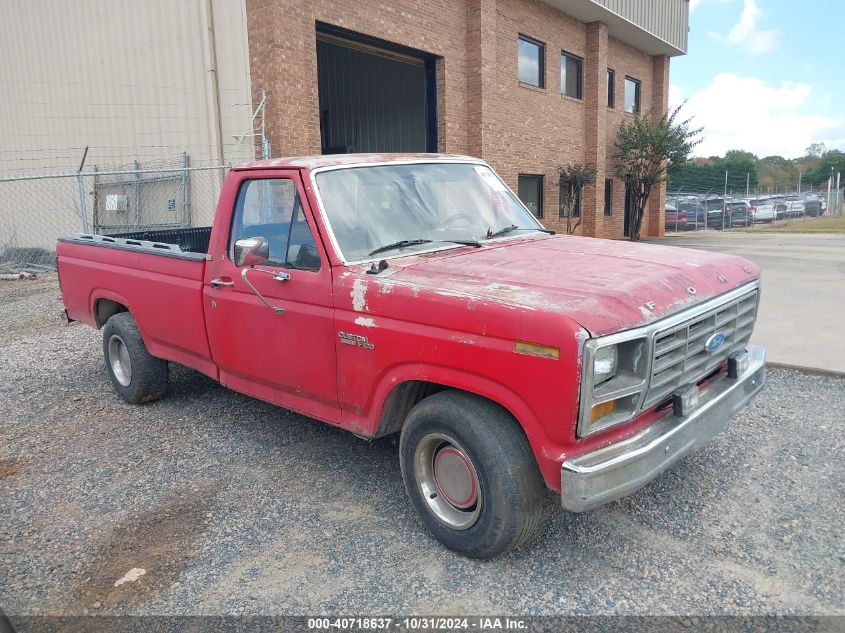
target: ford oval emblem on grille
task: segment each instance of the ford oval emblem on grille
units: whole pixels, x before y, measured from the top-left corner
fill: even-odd
[[[722,332],[717,332],[710,336],[705,342],[705,350],[709,352],[714,352],[720,348],[725,341],[725,336]]]

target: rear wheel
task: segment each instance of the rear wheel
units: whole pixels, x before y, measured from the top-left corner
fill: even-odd
[[[112,383],[119,395],[129,403],[136,404],[157,400],[165,394],[168,384],[168,365],[166,361],[150,355],[140,335],[134,318],[129,312],[121,312],[110,317],[103,329],[103,348],[106,368]]]
[[[475,395],[453,391],[444,391],[426,398],[412,409],[403,428],[400,441],[400,462],[405,487],[414,508],[432,535],[447,547],[474,558],[491,558],[507,552],[529,539],[538,526],[542,511],[544,484],[529,444],[517,422],[501,407]]]

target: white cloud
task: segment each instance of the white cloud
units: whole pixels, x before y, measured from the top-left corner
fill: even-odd
[[[691,13],[706,0],[690,0],[690,5],[689,9],[690,13]],[[718,2],[722,4],[726,4],[734,0],[718,0]],[[707,0],[712,2],[714,0]]]
[[[780,31],[773,29],[764,29],[759,27],[759,23],[764,14],[757,4],[756,0],[744,0],[743,7],[738,22],[730,29],[726,35],[710,30],[707,34],[710,39],[717,42],[745,48],[753,54],[765,53],[774,50],[779,44]],[[696,4],[691,3],[691,10],[705,0],[699,0]],[[718,0],[724,5],[732,0]]]
[[[762,30],[752,34],[746,44],[751,53],[765,53],[773,50],[778,47],[780,31],[776,30]]]
[[[727,37],[728,41],[734,44],[738,44],[744,42],[748,37],[752,35],[756,27],[757,22],[761,16],[761,12],[759,8],[756,4],[756,0],[745,0],[742,12],[738,23],[733,26]]]
[[[744,0],[744,5],[739,20],[729,32],[726,39],[730,44],[746,46],[752,53],[762,53],[771,51],[777,46],[779,32],[775,30],[763,30],[758,27],[758,23],[763,14],[755,0]]]
[[[723,155],[729,149],[741,149],[753,152],[759,156],[778,155],[791,158],[801,156],[807,146],[816,141],[826,142],[829,147],[837,147],[845,134],[845,121],[807,112],[813,104],[811,86],[802,83],[784,82],[779,86],[769,86],[758,78],[746,77],[727,73],[717,75],[707,88],[690,96],[682,113],[684,117],[693,116],[695,126],[704,126],[703,141],[695,150],[697,156]],[[676,86],[670,86],[669,99],[673,107],[683,102],[686,95]]]

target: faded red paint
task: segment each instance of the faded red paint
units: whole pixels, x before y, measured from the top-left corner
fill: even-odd
[[[346,266],[331,244],[311,186],[311,170],[334,165],[416,159],[449,159],[431,155],[361,155],[264,160],[231,170],[220,196],[206,261],[194,261],[66,242],[57,245],[63,299],[70,318],[95,325],[96,300],[109,299],[125,305],[133,314],[151,354],[200,370],[228,387],[371,438],[377,434],[382,409],[389,392],[405,381],[424,380],[476,393],[501,404],[519,421],[529,440],[548,487],[560,490],[560,462],[633,434],[659,417],[654,409],[631,422],[580,440],[575,435],[583,343],[587,338],[643,325],[758,278],[758,267],[738,257],[672,248],[575,237],[538,235],[495,242],[480,249],[467,247],[391,259],[388,269],[377,275],[366,274],[369,264]],[[271,303],[286,309],[280,317],[259,303],[226,255],[232,208],[238,187],[244,179],[282,177],[295,179],[323,261],[319,273],[291,270],[291,280],[281,285],[268,275],[256,274],[250,278]],[[560,349],[559,360],[514,352],[516,340]],[[373,349],[340,343],[339,332],[367,338]],[[212,288],[209,281],[221,277],[235,282],[233,287]]]

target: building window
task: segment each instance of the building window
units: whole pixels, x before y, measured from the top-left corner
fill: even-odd
[[[563,52],[560,59],[560,77],[561,93],[577,99],[582,99],[582,59],[569,53]]]
[[[626,76],[625,81],[625,102],[624,106],[627,113],[636,112],[640,111],[641,85],[640,81]]]
[[[604,216],[612,216],[612,207],[613,187],[613,183],[612,179],[605,179],[604,190]]]
[[[519,174],[518,179],[518,195],[520,199],[531,212],[538,218],[543,218],[543,187],[544,177],[540,175]]]
[[[539,87],[544,87],[544,44],[540,42],[520,34],[518,42],[518,78],[520,82]]]
[[[607,69],[607,107],[614,108],[615,106],[615,71],[611,69]]]

